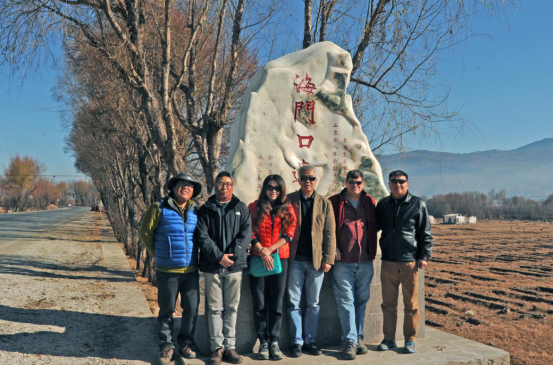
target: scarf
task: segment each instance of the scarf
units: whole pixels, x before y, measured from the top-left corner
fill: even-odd
[[[220,192],[216,190],[216,198],[217,202],[223,204],[223,203],[227,203],[232,199],[233,195],[233,187],[231,187],[230,189],[229,187],[227,194],[222,196]]]

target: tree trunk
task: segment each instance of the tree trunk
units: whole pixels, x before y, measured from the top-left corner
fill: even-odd
[[[303,49],[308,48],[312,43],[311,33],[312,31],[312,0],[304,0],[305,4],[304,28],[303,47]],[[325,0],[320,0],[323,1]]]

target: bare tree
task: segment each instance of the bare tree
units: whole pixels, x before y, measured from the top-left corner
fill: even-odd
[[[435,136],[440,139],[439,126],[446,125],[460,133],[467,128],[473,131],[473,126],[455,110],[449,109],[446,102],[449,94],[449,86],[436,83],[437,63],[442,52],[458,45],[474,35],[470,29],[468,20],[475,16],[501,12],[507,5],[505,1],[482,2],[469,2],[444,0],[390,0],[350,1],[320,0],[317,8],[306,11],[314,12],[316,26],[319,30],[319,41],[330,40],[351,52],[353,63],[350,89],[357,114],[363,125],[374,152],[378,152],[385,147],[402,151],[407,145],[406,136],[415,137]],[[312,24],[305,24],[304,33],[308,31]]]
[[[242,94],[237,86],[244,84],[254,72],[255,59],[247,52],[248,37],[265,24],[274,12],[275,2],[259,6],[268,11],[254,18],[250,15],[246,17],[250,24],[244,25],[245,0],[151,1],[134,0],[124,1],[91,0],[83,1],[50,0],[0,1],[0,46],[4,52],[4,62],[18,70],[26,64],[31,67],[40,62],[52,41],[57,38],[70,52],[77,50],[104,60],[103,64],[112,69],[122,81],[136,93],[140,102],[141,117],[147,125],[151,144],[170,175],[189,169],[179,143],[178,129],[180,125],[190,132],[202,173],[210,189],[219,168],[223,129],[230,122],[232,106]]]

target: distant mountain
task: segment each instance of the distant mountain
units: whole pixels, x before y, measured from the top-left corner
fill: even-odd
[[[553,189],[553,138],[547,138],[510,151],[492,150],[461,154],[420,150],[407,153],[382,156],[378,158],[383,171],[383,178],[387,181],[389,171],[400,169],[409,174],[410,190],[415,194],[430,197],[436,194],[467,191],[476,191],[487,193],[492,189],[498,190],[506,189],[508,196],[516,195],[527,197],[535,197],[552,194]]]

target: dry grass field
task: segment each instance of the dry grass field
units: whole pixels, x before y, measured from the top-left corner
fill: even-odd
[[[432,260],[426,274],[426,321],[429,326],[511,352],[511,364],[553,364],[553,227],[551,223],[515,221],[486,221],[471,225],[434,225],[432,229],[435,242]]]

